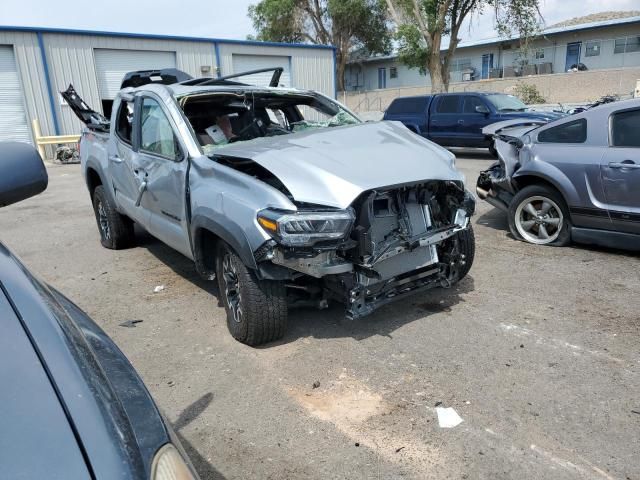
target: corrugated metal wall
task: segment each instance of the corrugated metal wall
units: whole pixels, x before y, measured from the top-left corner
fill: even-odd
[[[50,106],[45,79],[44,69],[38,44],[37,34],[28,32],[12,32],[0,31],[0,45],[9,45],[13,47],[18,72],[22,83],[22,87],[25,98],[29,127],[31,129],[31,122],[35,117],[39,120],[43,135],[54,135],[55,131]]]
[[[209,67],[209,75],[216,75],[216,46],[213,39],[186,40],[170,38],[148,38],[137,36],[98,34],[94,35],[86,32],[63,32],[43,30],[41,36],[47,61],[54,106],[59,126],[59,134],[77,134],[82,126],[68,106],[64,105],[58,92],[65,89],[71,83],[90,106],[100,112],[101,106],[94,54],[94,49],[148,50],[155,51],[175,52],[177,67],[195,77],[204,76],[200,67]],[[218,45],[221,75],[233,73],[233,54],[290,56],[292,86],[317,90],[333,98],[335,92],[334,77],[333,52],[330,48],[307,48],[267,45],[246,44],[220,41]],[[23,88],[29,121],[39,118],[43,135],[56,135],[44,65],[36,30],[20,31],[4,30],[0,26],[0,45],[11,45],[15,52],[15,58]]]
[[[291,82],[293,87],[315,90],[333,98],[335,93],[333,69],[333,53],[332,49],[311,48],[264,46],[219,43],[221,74],[225,75],[233,73],[233,54],[252,54],[282,56],[287,56],[291,58]]]
[[[49,63],[52,87],[55,92],[63,90],[71,83],[90,106],[96,110],[101,108],[95,64],[94,49],[109,49],[167,51],[176,52],[177,68],[197,77],[201,75],[200,66],[209,66],[213,73],[215,66],[215,56],[213,43],[136,38],[65,34],[55,33],[45,33],[43,37]],[[60,128],[65,135],[80,132],[81,125],[68,106],[61,105],[59,95],[56,99],[56,107],[59,113]]]

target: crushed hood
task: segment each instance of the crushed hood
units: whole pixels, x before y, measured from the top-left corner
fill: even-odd
[[[443,148],[413,133],[400,123],[387,121],[311,130],[288,135],[261,138],[246,142],[234,143],[219,149],[216,154],[251,159],[268,170],[284,184],[296,201],[342,208],[348,207],[362,192],[373,189],[428,180],[444,180],[463,181],[463,176],[454,166],[454,155]]]

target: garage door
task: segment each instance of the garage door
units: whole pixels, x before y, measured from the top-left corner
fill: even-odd
[[[138,70],[147,70],[176,67],[176,52],[103,49],[95,49],[94,51],[96,68],[100,95],[102,100],[113,100],[120,88],[125,73]]]
[[[247,55],[239,54],[232,55],[234,73],[265,68],[282,67],[284,70],[280,78],[279,86],[291,87],[290,58],[286,56]],[[253,85],[268,86],[272,76],[273,72],[264,73],[240,77],[240,81]]]
[[[0,141],[18,141],[32,143],[32,139],[25,110],[25,103],[21,83],[17,70],[12,46],[0,46]]]

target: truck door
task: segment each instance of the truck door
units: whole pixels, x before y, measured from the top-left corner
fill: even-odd
[[[119,210],[146,228],[148,223],[148,212],[135,206],[141,185],[141,181],[137,173],[142,168],[138,164],[138,159],[134,151],[134,99],[126,100],[121,98],[116,101],[116,112],[112,117],[114,124],[107,145],[108,168],[109,176],[113,183],[115,199]]]
[[[640,109],[636,108],[612,113],[610,120],[610,133],[609,146],[603,158],[602,167],[602,178],[610,216],[616,230],[629,233],[640,234],[640,135]]]
[[[459,125],[461,110],[461,95],[442,94],[438,96],[432,101],[432,105],[430,109],[429,124],[430,139],[441,145],[448,146],[459,146]]]
[[[136,156],[140,170],[136,173],[141,183],[141,195],[138,201],[139,207],[149,212],[148,229],[151,234],[187,257],[192,258],[187,221],[186,194],[186,179],[188,164],[186,150],[180,141],[175,124],[160,99],[147,93],[139,99],[136,124],[139,134],[139,146]]]
[[[463,105],[462,112],[459,117],[459,127],[460,141],[462,146],[473,147],[484,147],[488,146],[488,142],[482,132],[482,128],[493,122],[490,118],[490,111],[484,100],[479,96],[471,95],[467,95],[463,97]]]

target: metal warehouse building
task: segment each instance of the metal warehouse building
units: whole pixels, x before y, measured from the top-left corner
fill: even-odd
[[[219,76],[266,67],[284,67],[280,85],[316,90],[330,96],[335,97],[335,58],[333,46],[287,44],[203,38],[21,27],[0,27],[0,141],[15,140],[33,143],[32,119],[38,119],[43,135],[70,135],[79,133],[82,126],[58,93],[71,83],[91,107],[108,115],[111,105],[126,71],[175,67],[195,77]],[[270,74],[243,79],[252,83],[267,84]]]

